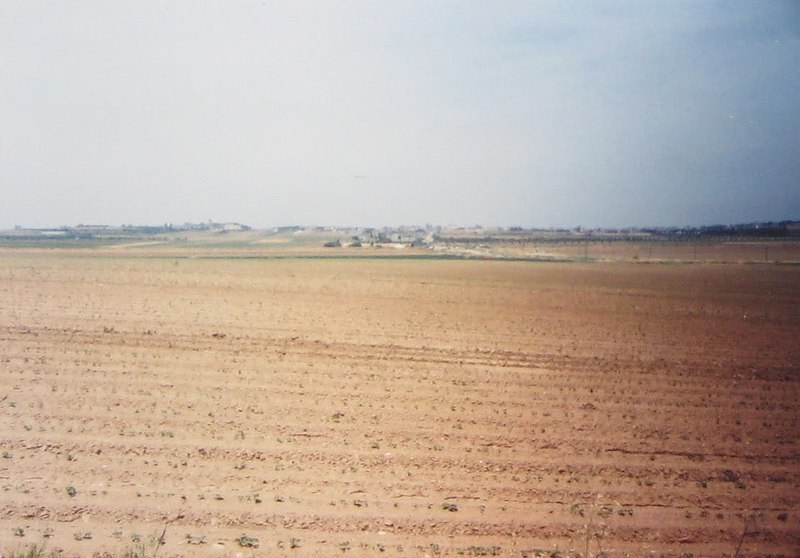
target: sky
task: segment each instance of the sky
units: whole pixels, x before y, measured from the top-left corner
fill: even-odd
[[[443,1],[270,0],[246,1],[75,1],[7,0],[0,3],[0,228],[236,221],[260,228],[294,224],[376,226],[424,224],[547,227],[678,226],[800,219],[800,2],[793,0],[643,2],[639,0]]]

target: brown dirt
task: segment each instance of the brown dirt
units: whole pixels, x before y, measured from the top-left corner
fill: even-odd
[[[741,541],[740,556],[797,555],[800,550],[800,267],[772,265],[680,265],[513,263],[509,262],[275,259],[183,259],[52,253],[37,250],[0,253],[0,550],[41,542],[65,555],[119,554],[143,544],[151,557],[164,526],[167,536],[157,556],[503,556],[598,555],[733,555]],[[243,534],[259,539],[259,548],[242,548],[235,540]]]

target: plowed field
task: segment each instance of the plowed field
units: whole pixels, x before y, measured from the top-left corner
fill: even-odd
[[[143,552],[148,556],[518,556],[734,556],[799,555],[800,542],[800,267],[777,265],[542,263],[476,261],[125,257],[6,250],[0,259],[0,548],[8,552],[37,542],[64,557]]]

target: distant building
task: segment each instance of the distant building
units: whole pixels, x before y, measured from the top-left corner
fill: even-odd
[[[250,227],[239,223],[223,223],[222,226],[222,230],[227,232],[228,231],[243,231],[250,230]]]

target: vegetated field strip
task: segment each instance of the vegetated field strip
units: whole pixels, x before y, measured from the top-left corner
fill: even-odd
[[[163,555],[234,555],[242,550],[235,541],[243,532],[260,540],[257,554],[302,556],[400,554],[535,556],[537,550],[585,553],[588,536],[590,553],[645,555],[651,551],[716,556],[732,552],[746,527],[742,555],[794,554],[800,531],[800,346],[800,269],[794,266],[577,264],[471,261],[181,259],[71,256],[32,252],[0,255],[0,484],[0,549],[40,541],[80,556],[100,549],[118,553],[169,525]],[[75,540],[77,531],[92,533],[91,540]]]
[[[362,260],[366,259],[437,260],[480,258],[526,261],[622,261],[650,263],[767,263],[800,264],[800,241],[792,237],[700,237],[633,239],[622,236],[580,237],[566,233],[560,238],[541,239],[533,236],[509,242],[499,237],[486,236],[451,238],[446,235],[424,248],[398,244],[355,247],[323,248],[324,242],[341,238],[341,232],[328,232],[313,234],[269,234],[262,230],[227,234],[199,233],[187,236],[165,234],[142,237],[115,236],[106,238],[57,239],[45,237],[37,239],[0,238],[0,252],[46,252],[53,256],[102,258],[107,257],[205,259],[333,259]]]
[[[785,239],[731,240],[692,238],[687,238],[681,241],[600,241],[596,240],[584,241],[576,240],[501,246],[497,248],[510,255],[519,254],[549,254],[560,257],[584,257],[601,260],[707,262],[783,262],[787,263],[800,261],[800,241]]]

